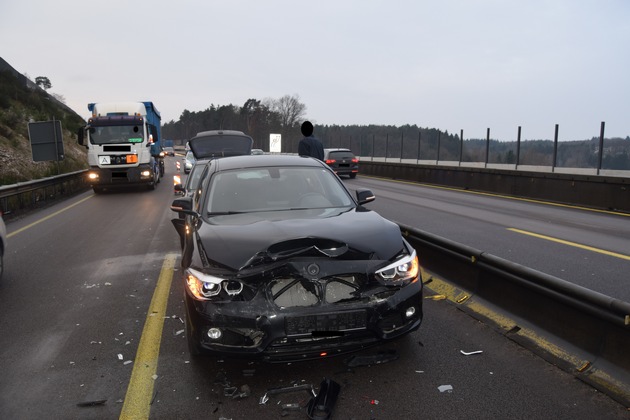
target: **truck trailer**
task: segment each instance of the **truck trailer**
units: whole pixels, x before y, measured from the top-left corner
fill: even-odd
[[[117,102],[115,103],[89,103],[87,109],[93,113],[86,126],[81,128],[78,133],[78,143],[87,147],[89,168],[88,179],[95,193],[101,193],[104,189],[122,186],[145,185],[150,189],[155,189],[160,177],[155,150],[160,150],[161,132],[161,117],[153,102]]]

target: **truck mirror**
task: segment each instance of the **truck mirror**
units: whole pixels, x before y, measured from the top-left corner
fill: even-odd
[[[77,132],[78,140],[78,144],[83,146],[84,144],[84,140],[85,126],[81,127],[80,127]],[[87,149],[87,145],[85,145],[86,147]]]

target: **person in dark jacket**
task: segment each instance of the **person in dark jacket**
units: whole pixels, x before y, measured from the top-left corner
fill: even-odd
[[[311,156],[323,161],[324,159],[324,151],[322,143],[320,140],[313,136],[313,126],[311,122],[305,121],[301,127],[301,133],[303,134],[304,138],[301,139],[298,146],[298,154],[301,156]]]

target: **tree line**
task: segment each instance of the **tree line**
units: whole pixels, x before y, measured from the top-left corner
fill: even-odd
[[[486,162],[491,163],[548,166],[553,166],[554,144],[553,140],[522,140],[518,151],[516,141],[504,141],[469,138],[462,142],[459,135],[437,129],[412,125],[395,126],[391,125],[315,125],[315,136],[321,140],[325,147],[339,147],[351,149],[356,155],[363,156],[424,160],[474,162]],[[297,95],[286,95],[278,99],[248,99],[242,106],[230,105],[212,105],[205,110],[196,112],[185,110],[178,121],[171,121],[163,125],[163,136],[167,139],[174,139],[182,144],[199,132],[216,129],[229,129],[242,131],[254,138],[254,147],[269,151],[269,134],[282,134],[282,153],[296,153],[298,142],[301,137],[300,126],[306,118],[306,107]],[[556,153],[556,167],[596,168],[598,164],[599,148],[599,139],[594,137],[589,140],[559,142]],[[630,170],[630,137],[604,139],[602,169]]]

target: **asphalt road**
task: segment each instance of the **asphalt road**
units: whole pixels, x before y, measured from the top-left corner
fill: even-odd
[[[167,174],[156,191],[129,191],[99,195],[88,192],[8,224],[9,240],[5,276],[0,285],[0,418],[41,419],[110,419],[145,412],[133,405],[146,401],[146,415],[153,419],[224,418],[228,419],[281,418],[283,404],[307,402],[309,396],[300,392],[278,394],[262,406],[259,399],[271,388],[310,384],[317,390],[325,377],[341,384],[333,418],[363,419],[420,418],[468,419],[477,418],[630,419],[628,410],[465,314],[447,302],[425,299],[425,320],[419,331],[393,344],[367,351],[363,355],[374,355],[379,351],[396,356],[396,360],[373,366],[349,368],[342,357],[304,363],[272,365],[225,360],[191,360],[187,352],[184,328],[183,288],[177,263],[173,269],[168,263],[178,258],[179,241],[170,222],[174,158],[167,159]],[[382,182],[360,178],[348,182],[349,187],[372,185],[387,189]],[[427,231],[427,211],[420,206],[415,209],[418,227]],[[374,187],[378,197],[372,208],[381,203],[388,209],[386,194]],[[474,236],[466,220],[461,226],[463,240]],[[285,418],[307,418],[303,411],[288,411]],[[136,381],[136,374],[150,371],[149,382]],[[159,335],[149,333],[148,324],[159,324]],[[159,286],[168,280],[161,306]],[[422,188],[404,186],[422,197]],[[515,235],[514,242],[530,240],[525,236]],[[483,351],[466,357],[460,351]],[[453,215],[447,228],[456,230]],[[450,201],[458,201],[460,193],[452,193]],[[231,396],[233,386],[242,398]],[[452,387],[452,391],[439,391],[445,385]]]
[[[630,303],[630,214],[599,211],[472,192],[364,177],[359,177],[355,180],[343,179],[347,187],[352,190],[360,187],[372,189],[377,198],[369,207],[390,219],[478,249]]]

